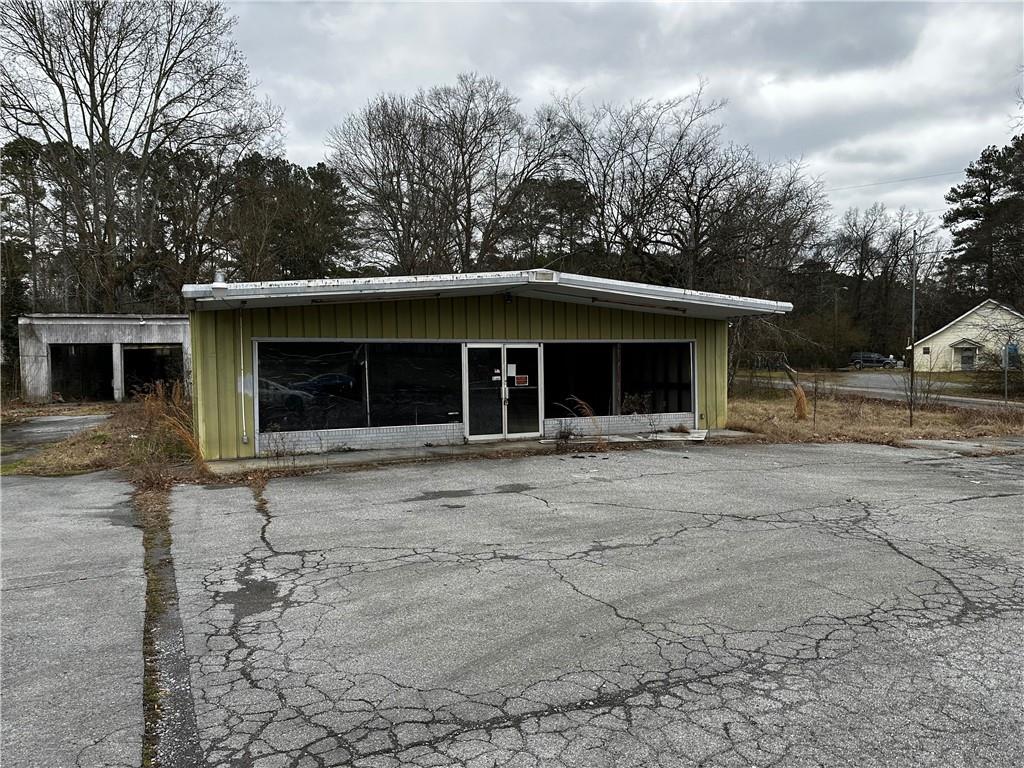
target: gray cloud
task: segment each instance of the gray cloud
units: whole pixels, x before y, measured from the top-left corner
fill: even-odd
[[[380,4],[251,3],[234,6],[240,22],[235,33],[263,90],[287,111],[289,158],[306,164],[321,160],[327,130],[380,91],[405,91],[451,81],[459,71],[474,70],[500,78],[530,110],[557,92],[578,91],[594,101],[665,97],[687,93],[700,76],[708,79],[710,97],[729,99],[723,118],[731,139],[751,145],[762,158],[801,158],[829,189],[961,169],[990,144],[1004,144],[1010,138],[1024,50],[1024,4],[820,3],[779,4],[574,4],[410,3]],[[877,201],[929,210],[943,207],[942,195],[959,177],[953,176],[829,193],[836,210]]]

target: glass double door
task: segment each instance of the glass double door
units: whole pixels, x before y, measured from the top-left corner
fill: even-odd
[[[541,416],[540,347],[535,344],[467,344],[465,350],[464,389],[466,393],[467,437],[473,439],[540,436],[541,432]]]

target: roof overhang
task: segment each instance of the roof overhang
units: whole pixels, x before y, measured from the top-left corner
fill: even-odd
[[[200,311],[205,310],[297,306],[504,294],[612,308],[712,319],[787,313],[794,307],[790,303],[652,285],[545,270],[410,276],[186,285],[181,290],[189,308]]]
[[[70,313],[34,313],[18,317],[18,325],[122,325],[126,323],[141,324],[168,324],[173,325],[188,324],[188,316],[183,314],[92,314]]]
[[[963,338],[949,345],[951,348],[982,348],[983,344],[968,338]]]

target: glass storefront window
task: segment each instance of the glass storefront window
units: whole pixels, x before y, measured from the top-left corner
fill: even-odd
[[[545,346],[544,363],[546,405],[544,414],[549,418],[561,418],[580,415],[580,403],[584,403],[599,417],[613,414],[613,343],[550,343]]]
[[[334,341],[280,341],[258,342],[258,428],[261,433],[458,423],[463,422],[462,347],[457,343],[365,343]],[[579,344],[548,344],[544,357],[547,418],[574,413],[582,400],[599,416],[613,413],[613,399],[620,397],[618,413],[659,413],[692,411],[691,350],[690,343],[624,343],[618,346],[621,362],[616,366],[615,343]],[[538,416],[539,377],[537,348],[508,345],[506,353],[510,370],[503,377],[501,346],[471,346],[467,351],[469,363],[470,435],[501,434],[507,417],[509,434],[540,432]],[[614,387],[616,367],[622,372],[619,387]]]
[[[259,431],[264,432],[338,429],[368,426],[365,386],[366,345],[361,343],[333,342],[259,342],[258,348]]]
[[[661,413],[690,412],[693,408],[691,376],[691,348],[689,343],[622,343],[621,348],[621,413]]]
[[[368,345],[370,422],[373,427],[461,422],[462,392],[461,345],[457,344],[427,343],[382,343]]]

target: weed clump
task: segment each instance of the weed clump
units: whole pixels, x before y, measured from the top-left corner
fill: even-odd
[[[48,445],[35,454],[4,469],[9,472],[47,476],[63,476],[107,469],[125,469],[141,487],[167,487],[176,479],[186,479],[196,475],[205,476],[207,472],[193,428],[191,403],[182,384],[176,382],[169,385],[158,383],[139,394],[132,401],[114,406],[109,419],[99,426],[78,433],[62,441]]]
[[[192,405],[181,383],[176,381],[169,386],[160,381],[137,397],[144,422],[138,438],[136,438],[137,458],[143,461],[134,463],[150,463],[156,460],[178,461],[187,459],[197,466],[202,466],[203,460],[200,446],[194,431]]]

